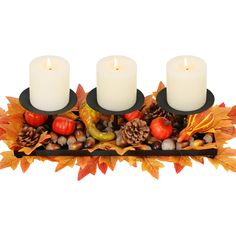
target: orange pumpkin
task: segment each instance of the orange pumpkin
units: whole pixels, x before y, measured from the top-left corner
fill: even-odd
[[[181,131],[179,137],[177,141],[180,142],[186,141],[190,139],[190,138],[193,134],[201,132],[203,133],[208,131],[212,126],[214,122],[214,115],[211,110],[212,109],[210,109],[198,114],[189,115],[188,118],[188,123],[186,128]]]

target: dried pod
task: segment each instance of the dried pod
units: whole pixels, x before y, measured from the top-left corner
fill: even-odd
[[[176,150],[181,150],[189,146],[190,144],[190,142],[188,141],[184,141],[186,142],[178,143],[177,141],[176,146]]]
[[[60,136],[57,141],[58,144],[62,146],[66,145],[67,141],[66,137],[62,136]]]
[[[85,128],[85,127],[82,121],[80,120],[79,120],[75,123],[77,123],[76,128],[78,130],[84,130]]]
[[[175,145],[176,147],[174,140],[172,139],[165,139],[162,143],[162,150],[175,150]]]
[[[86,148],[90,148],[94,147],[96,142],[94,138],[92,137],[91,137],[87,138],[87,140],[85,142],[84,147]]]
[[[85,133],[81,130],[76,130],[74,134],[77,141],[80,142],[85,142],[86,141],[86,137]]]
[[[202,146],[206,143],[202,140],[193,140],[195,141],[191,142],[191,147],[195,148],[196,147]]]
[[[214,139],[214,137],[213,133],[207,133],[203,138],[203,140],[207,143],[213,143]]]
[[[60,145],[54,143],[50,143],[46,146],[46,150],[59,150],[60,149]]]
[[[77,141],[77,142],[74,143],[68,146],[69,150],[81,150],[83,147],[83,143]]]
[[[151,145],[152,147],[152,149],[156,150],[160,150],[162,145],[162,142],[160,141],[156,141]]]
[[[58,137],[58,136],[55,132],[51,132],[50,134],[52,142],[55,143],[57,143]]]
[[[67,140],[67,145],[69,146],[77,141],[74,135],[70,135]]]

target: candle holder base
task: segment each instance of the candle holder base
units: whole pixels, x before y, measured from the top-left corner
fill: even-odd
[[[63,113],[71,109],[76,105],[77,101],[77,97],[76,93],[72,90],[70,90],[70,97],[69,102],[66,107],[63,108],[59,110],[55,111],[44,111],[36,108],[31,104],[30,99],[29,92],[29,88],[27,88],[21,93],[19,99],[20,103],[25,109],[34,113],[41,114],[51,115],[55,115]],[[43,94],[42,95],[43,97]]]
[[[107,110],[103,108],[98,104],[97,99],[97,92],[95,87],[94,89],[90,91],[87,95],[87,99],[86,99],[89,106],[95,110],[103,114],[108,115],[121,115],[126,114],[139,109],[143,106],[144,101],[144,97],[143,93],[139,90],[137,88],[137,96],[136,103],[130,108],[126,110],[119,111],[115,111]]]
[[[190,111],[183,111],[177,110],[173,108],[168,104],[167,99],[167,90],[166,88],[159,92],[159,93],[157,96],[157,102],[160,107],[166,111],[177,115],[188,115],[200,113],[206,110],[211,107],[214,103],[215,99],[213,93],[209,90],[207,88],[207,96],[206,103],[200,108],[196,110]]]

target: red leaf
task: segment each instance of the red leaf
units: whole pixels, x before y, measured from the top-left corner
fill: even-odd
[[[77,88],[76,95],[77,93],[77,105],[75,105],[79,108],[81,104],[85,99],[87,95],[87,94],[84,90],[82,86],[82,85],[79,84]]]
[[[177,163],[174,163],[175,170],[177,174],[181,172],[185,166],[183,166]]]
[[[89,174],[91,174],[95,175],[96,173],[97,166],[98,162],[98,158],[94,158],[90,157],[89,160],[83,168],[81,167],[78,174],[78,180],[81,180],[82,179]]]
[[[105,163],[98,163],[98,166],[101,172],[105,175],[107,171],[108,167]]]
[[[219,107],[221,107],[225,108],[226,107],[224,102],[220,104]]]

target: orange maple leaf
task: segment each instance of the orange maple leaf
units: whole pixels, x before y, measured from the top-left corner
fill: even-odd
[[[77,93],[77,105],[76,103],[77,108],[79,108],[81,104],[85,99],[87,95],[87,94],[83,88],[81,84],[79,84],[77,88],[76,95]]]
[[[61,170],[66,167],[70,167],[70,168],[74,167],[75,164],[77,159],[76,157],[66,156],[61,156],[57,157],[54,157],[54,160],[57,161],[58,161],[58,163],[56,167],[55,172],[57,172]]]
[[[231,119],[233,124],[236,124],[236,105],[232,107],[228,115],[229,115],[230,119]]]
[[[0,169],[1,169],[5,168],[10,167],[14,170],[16,169],[20,161],[20,159],[16,158],[13,151],[5,151],[7,152],[2,152],[1,154],[3,157],[1,161],[0,162]]]
[[[149,172],[153,177],[158,179],[159,177],[159,168],[163,168],[165,166],[162,163],[157,160],[155,159],[157,158],[147,158],[143,157],[145,158],[140,158],[140,160],[142,164],[142,170],[145,171]]]

